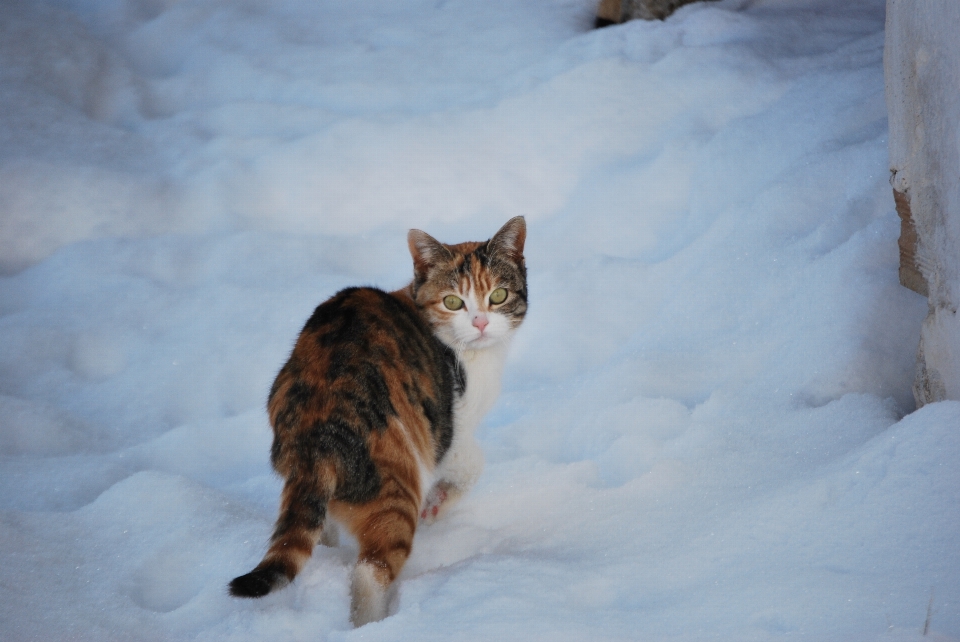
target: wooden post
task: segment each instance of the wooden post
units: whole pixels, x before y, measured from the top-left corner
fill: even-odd
[[[595,28],[600,28],[614,24],[618,24],[621,20],[621,4],[620,0],[601,0],[597,12],[595,23]]]
[[[900,283],[905,287],[925,296],[928,296],[928,285],[918,266],[917,259],[917,244],[918,240],[916,227],[911,212],[909,197],[907,193],[893,189],[896,210],[901,220],[901,233],[898,241],[900,258],[899,273]]]

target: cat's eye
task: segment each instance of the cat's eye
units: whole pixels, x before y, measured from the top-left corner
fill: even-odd
[[[507,297],[507,290],[503,288],[496,288],[491,294],[489,298],[490,302],[495,305],[503,303]]]
[[[443,302],[446,308],[453,311],[459,310],[463,307],[464,303],[462,299],[454,295],[449,295],[443,298]]]

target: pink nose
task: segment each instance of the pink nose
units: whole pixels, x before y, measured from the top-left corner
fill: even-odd
[[[472,324],[479,329],[482,335],[485,328],[488,324],[488,320],[486,315],[479,315],[473,318]]]

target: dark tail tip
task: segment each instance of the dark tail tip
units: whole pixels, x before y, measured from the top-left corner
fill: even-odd
[[[598,29],[614,25],[619,23],[612,20],[598,16],[594,20],[594,28]]]
[[[266,595],[276,588],[285,584],[288,580],[282,568],[278,565],[270,565],[263,568],[259,567],[247,574],[238,577],[232,580],[229,585],[229,591],[234,597],[253,598],[258,598]]]

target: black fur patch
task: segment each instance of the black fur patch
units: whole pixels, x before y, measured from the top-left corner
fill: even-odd
[[[328,421],[314,426],[297,440],[296,447],[299,455],[303,461],[316,462],[332,459],[336,462],[338,471],[338,482],[335,494],[336,499],[352,503],[363,503],[376,497],[381,487],[381,479],[362,435],[348,424],[340,421]]]
[[[234,597],[258,598],[266,595],[279,585],[285,584],[288,578],[285,567],[279,563],[273,563],[258,567],[249,573],[238,577],[232,580],[229,585],[229,591]]]

